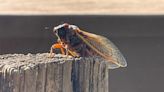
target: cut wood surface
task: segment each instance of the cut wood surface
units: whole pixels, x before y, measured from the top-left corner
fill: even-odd
[[[48,53],[44,53],[40,54],[26,54],[28,55],[20,54],[10,54],[0,55],[0,92],[108,92],[108,70],[106,65],[104,61],[97,57],[81,58],[66,58],[66,57],[59,54],[58,54],[53,58],[47,58]]]
[[[0,0],[0,14],[18,14],[22,15],[27,14],[33,15],[38,14],[44,14],[46,15],[57,14],[98,14],[102,15],[107,14],[148,14],[164,14],[164,0]]]

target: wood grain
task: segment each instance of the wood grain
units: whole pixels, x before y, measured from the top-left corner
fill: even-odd
[[[20,54],[13,54],[15,55],[10,54],[4,55],[0,55],[0,92],[108,92],[108,69],[106,63],[97,57],[83,58],[65,58],[60,55],[56,56],[55,57],[50,59],[50,58],[45,57],[49,54],[42,53],[44,54],[31,55],[33,54],[26,55]]]
[[[45,15],[54,15],[73,14],[77,15],[82,14],[84,15],[89,14],[95,14],[102,15],[107,14],[105,15],[118,14],[125,14],[123,15],[130,14],[164,14],[164,1],[162,0],[0,0],[0,14],[5,14],[24,15],[36,15],[40,14]]]

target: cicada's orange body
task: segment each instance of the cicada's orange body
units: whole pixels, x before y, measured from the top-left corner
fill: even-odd
[[[109,68],[111,68],[126,67],[127,65],[126,61],[121,53],[115,45],[109,40],[106,37],[94,34],[84,31],[83,31],[76,26],[75,25],[71,25],[66,23],[63,24],[53,28],[55,29],[52,31],[55,33],[58,38],[58,43],[53,44],[50,51],[50,55],[52,58],[53,49],[59,48],[60,50],[61,48],[61,53],[66,55],[70,55],[74,57],[82,57],[95,56],[100,56],[105,59],[105,60],[109,62]]]

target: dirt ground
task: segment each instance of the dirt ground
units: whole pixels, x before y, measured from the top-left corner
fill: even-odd
[[[101,14],[99,15],[108,14],[163,14],[164,12],[164,1],[162,0],[121,0],[0,0],[0,14],[35,14],[46,14],[44,15],[51,14]]]

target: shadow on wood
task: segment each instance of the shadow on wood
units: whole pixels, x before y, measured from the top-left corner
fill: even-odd
[[[104,61],[103,61],[97,57],[83,58],[67,58],[67,60],[65,56],[57,55],[53,58],[47,58],[47,53],[44,53],[40,54],[30,54],[26,55],[20,54],[12,54],[0,55],[0,92],[108,92],[108,69]]]

